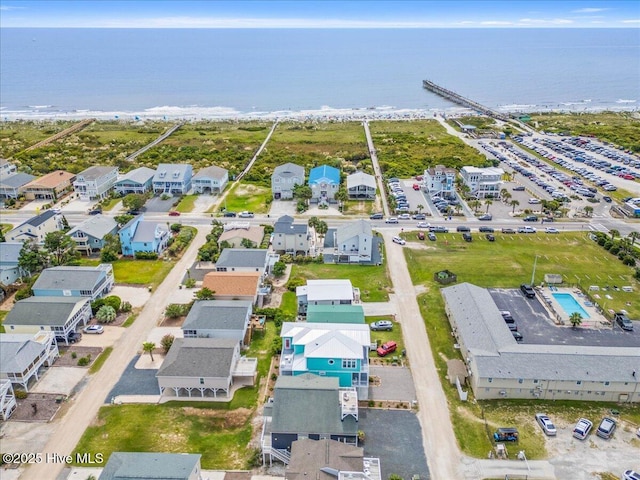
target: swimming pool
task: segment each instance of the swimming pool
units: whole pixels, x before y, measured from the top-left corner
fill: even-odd
[[[573,296],[572,294],[568,293],[552,293],[552,295],[569,317],[573,313],[577,312],[581,314],[582,318],[590,318],[589,314],[582,307]]]

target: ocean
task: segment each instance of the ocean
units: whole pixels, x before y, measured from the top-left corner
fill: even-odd
[[[546,111],[637,110],[640,102],[640,29],[182,29],[1,29],[0,34],[0,119],[85,117],[112,118],[247,118],[328,115],[425,116],[437,111],[455,111],[457,107],[422,88],[422,79],[428,79],[499,111]]]

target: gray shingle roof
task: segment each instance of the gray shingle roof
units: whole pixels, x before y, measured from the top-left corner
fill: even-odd
[[[99,480],[188,480],[191,473],[200,462],[201,454],[157,453],[121,452],[113,452],[100,475]]]
[[[204,300],[195,302],[183,324],[183,329],[204,329],[235,330],[244,331],[246,325],[247,313],[251,311],[253,304],[249,301],[223,300]]]
[[[372,236],[372,230],[370,222],[362,219],[338,227],[336,230],[336,236],[338,245],[347,240],[356,236],[363,235]]]
[[[83,307],[86,303],[91,300],[87,297],[65,297],[40,296],[36,297],[31,297],[17,302],[4,320],[4,325],[34,325],[63,326],[70,317]]]
[[[221,253],[217,262],[216,263],[216,267],[224,267],[229,268],[233,267],[242,268],[263,268],[266,264],[266,259],[269,252],[265,249],[250,249],[240,248],[236,249],[230,248],[225,248]]]
[[[357,187],[363,185],[375,189],[376,187],[375,177],[372,175],[364,173],[365,172],[358,171],[346,177],[347,188],[352,188]]]
[[[216,166],[210,166],[199,170],[193,177],[194,180],[201,178],[211,178],[220,180],[226,176],[228,172],[226,169]]]
[[[117,169],[117,167],[107,166],[91,166],[78,174],[77,177],[82,177],[86,181],[90,181],[98,179],[101,177],[110,173]]]
[[[84,221],[80,224],[70,230],[67,234],[70,236],[77,232],[81,232],[96,238],[102,239],[105,235],[114,231],[117,227],[117,222],[111,217],[98,214]]]
[[[173,376],[181,377],[226,378],[231,374],[232,362],[235,348],[239,344],[238,340],[214,338],[176,338],[156,376],[161,377]]]
[[[146,167],[140,167],[127,173],[117,180],[116,184],[120,182],[129,181],[141,184],[148,182],[155,175],[156,171],[150,168]]]
[[[361,474],[353,476],[354,479],[365,479],[363,472],[364,467],[363,462],[364,452],[363,448],[328,439],[314,440],[306,438],[294,441],[291,446],[291,460],[286,470],[286,480],[335,480],[336,476],[328,472],[327,468],[342,472],[358,472]],[[349,473],[342,478],[350,478]]]
[[[34,336],[30,334],[0,334],[0,373],[22,373],[33,361],[44,349],[44,345],[34,340]]]
[[[104,273],[103,271],[93,267],[79,267],[61,266],[46,269],[42,272],[32,287],[35,290],[43,289],[46,290],[92,290]]]
[[[301,224],[296,224],[292,222],[294,221],[293,217],[287,216],[283,216],[278,219],[274,225],[274,233],[277,234],[281,233],[286,234],[306,234],[308,231],[308,225],[303,223]]]
[[[296,177],[300,177],[304,180],[305,175],[305,171],[304,167],[291,163],[285,163],[287,164],[280,165],[275,168],[273,172],[272,177],[278,176],[283,178]]]
[[[292,433],[357,434],[357,423],[351,415],[341,421],[341,414],[339,392],[339,379],[335,377],[321,377],[311,374],[304,374],[295,376],[279,376],[275,387],[271,429],[275,433]]]
[[[156,227],[163,231],[167,233],[167,229],[164,224],[156,222],[143,220],[138,223],[136,228],[135,233],[132,239],[135,242],[145,242],[152,243],[155,239]]]
[[[17,264],[19,257],[20,252],[23,246],[23,243],[13,242],[2,242],[0,245],[0,264]]]
[[[4,178],[0,179],[0,187],[17,188],[27,184],[31,181],[36,178],[35,176],[25,173],[20,172]]]
[[[163,164],[158,165],[156,172],[153,179],[153,182],[183,182],[185,179],[186,173],[191,170],[191,165],[187,164]],[[164,171],[164,177],[162,175]]]

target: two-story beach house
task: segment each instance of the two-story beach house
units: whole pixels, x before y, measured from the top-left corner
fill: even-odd
[[[194,175],[192,180],[194,192],[200,194],[208,193],[211,194],[219,194],[224,190],[229,180],[228,170],[217,166],[210,166],[200,170]]]
[[[5,239],[10,242],[18,242],[31,241],[42,245],[47,234],[51,232],[60,231],[63,229],[62,216],[52,210],[48,210],[28,220],[5,234]]]
[[[129,194],[143,194],[152,190],[153,178],[156,172],[156,171],[147,167],[139,167],[139,168],[132,170],[118,178],[114,185],[114,188],[117,193],[123,196]]]
[[[118,233],[121,241],[122,254],[126,256],[134,256],[138,252],[156,253],[159,254],[166,248],[170,237],[166,224],[144,220],[144,215],[138,215],[122,227]]]
[[[107,197],[112,189],[118,177],[118,168],[109,166],[91,166],[78,174],[73,184],[75,192],[81,200],[87,201],[100,200]]]
[[[5,176],[0,176],[0,199],[17,199],[19,195],[21,195],[24,190],[24,186],[35,179],[37,177],[26,173],[21,172]]]
[[[53,267],[43,270],[32,287],[35,296],[90,297],[92,301],[104,296],[111,291],[114,284],[113,268],[111,264],[101,264],[97,266],[65,266]]]
[[[498,198],[502,183],[502,175],[505,173],[503,169],[496,167],[481,168],[469,166],[466,166],[461,169],[460,175],[464,183],[469,189],[469,194],[474,197],[479,199],[490,198]]]
[[[346,177],[347,188],[347,192],[350,199],[359,200],[374,200],[376,196],[376,182],[374,176],[360,171],[358,171]]]
[[[193,172],[191,164],[163,164],[158,165],[156,172],[153,178],[153,191],[155,194],[184,195],[191,189]]]
[[[19,266],[19,256],[24,243],[18,242],[2,242],[0,245],[0,283],[4,285],[9,285],[15,282],[20,278],[27,277],[29,273]]]
[[[444,165],[437,165],[434,167],[430,167],[424,171],[423,182],[424,187],[431,196],[435,196],[447,199],[455,198],[455,181],[457,173],[455,169],[443,166]]]
[[[286,163],[275,168],[271,178],[271,185],[273,198],[276,200],[287,200],[293,198],[293,192],[295,185],[303,185],[305,181],[305,171],[303,167],[292,163]]]
[[[304,223],[294,223],[294,218],[286,215],[279,218],[276,222],[274,226],[272,245],[274,251],[280,253],[299,254],[308,255],[310,247],[309,244],[310,237],[308,224]]]
[[[28,392],[31,385],[39,379],[42,366],[51,367],[59,355],[59,351],[53,332],[42,331],[35,334],[0,334],[0,380],[8,380],[13,384],[21,387],[24,391]]]
[[[194,303],[182,326],[184,338],[224,338],[233,339],[243,345],[252,312],[252,303],[247,301],[211,300],[201,300]]]
[[[348,305],[360,303],[360,292],[358,288],[353,287],[351,281],[347,279],[308,279],[306,285],[300,286],[296,288],[296,292],[298,311],[299,315],[305,315],[307,310],[307,305]]]
[[[370,263],[374,260],[374,254],[377,254],[378,244],[373,234],[370,221],[365,220],[357,220],[328,230],[324,240],[324,254],[326,263],[332,262],[339,263]],[[379,254],[375,256],[379,262]]]
[[[311,168],[308,183],[312,191],[312,196],[311,201],[318,203],[327,203],[335,201],[335,194],[338,192],[340,184],[340,171],[336,168],[326,165]]]
[[[57,170],[35,179],[23,186],[24,195],[27,200],[58,200],[73,189],[73,183],[77,175],[65,171]]]
[[[115,235],[118,231],[118,224],[112,217],[99,214],[89,218],[66,233],[76,242],[76,247],[78,251],[86,253],[88,255],[100,250],[104,247],[106,235]]]
[[[281,375],[290,375],[294,376],[309,373],[322,376],[339,378],[340,387],[353,387],[357,389],[358,397],[363,400],[368,399],[369,377],[369,366],[368,355],[371,348],[370,327],[366,324],[324,323],[292,322],[283,322],[281,331],[282,345],[282,351],[279,370]]]

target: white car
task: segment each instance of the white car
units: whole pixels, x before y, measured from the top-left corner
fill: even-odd
[[[100,325],[88,325],[90,326],[86,326],[83,330],[84,333],[89,334],[102,334],[104,331],[104,327]]]
[[[398,236],[394,236],[392,239],[393,242],[398,244],[401,245],[405,245],[406,243],[406,241],[400,237]]]
[[[239,218],[252,218],[254,217],[254,213],[247,211],[242,211],[244,212],[240,212],[238,215]]]
[[[549,436],[555,436],[557,432],[556,428],[547,415],[543,413],[535,413],[535,418],[545,434]]]
[[[536,233],[537,231],[535,227],[531,227],[527,226],[526,227],[522,227],[518,228],[518,233]]]
[[[542,202],[539,199],[535,198],[530,198],[528,201],[529,204],[539,204]]]
[[[428,228],[430,227],[430,223],[426,222],[418,222],[416,226],[418,228]]]
[[[410,220],[411,218],[410,214],[406,213],[402,213],[404,214],[400,214],[398,217],[399,220]]]
[[[559,232],[560,231],[556,228],[550,227],[545,229],[545,233],[550,234],[558,234]]]
[[[385,220],[385,223],[390,224],[395,224],[399,223],[397,218],[393,217],[390,217]]]
[[[580,440],[584,440],[588,435],[592,429],[593,423],[589,420],[584,418],[580,418],[577,423],[573,430],[573,437],[574,437]]]

